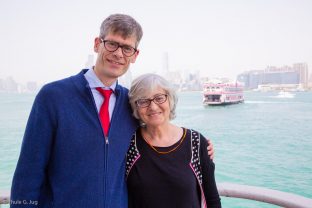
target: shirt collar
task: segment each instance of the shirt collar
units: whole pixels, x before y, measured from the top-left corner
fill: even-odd
[[[85,77],[87,80],[91,89],[93,88],[102,87],[100,88],[112,89],[114,92],[117,84],[117,80],[110,86],[105,86],[100,80],[95,73],[92,67],[91,69],[90,69],[85,73]]]

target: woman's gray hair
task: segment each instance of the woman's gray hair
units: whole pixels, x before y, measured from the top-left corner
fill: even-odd
[[[104,38],[111,32],[114,34],[120,34],[123,38],[127,38],[133,35],[136,37],[136,47],[137,47],[143,35],[143,33],[142,29],[140,25],[135,19],[128,15],[122,14],[113,14],[109,16],[102,22],[100,29],[100,33],[99,37]]]
[[[160,88],[164,90],[168,96],[169,101],[170,111],[169,119],[171,120],[175,118],[176,116],[176,111],[175,113],[176,106],[178,99],[175,89],[172,86],[167,80],[160,76],[156,74],[149,73],[140,76],[133,80],[129,93],[129,101],[131,105],[133,112],[134,117],[138,119],[140,119],[138,113],[138,108],[136,104],[136,101],[144,96],[150,92],[154,91],[155,89]]]

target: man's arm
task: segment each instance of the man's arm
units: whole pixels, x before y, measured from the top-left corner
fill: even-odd
[[[208,149],[208,144],[207,140],[203,137],[201,137],[200,156],[200,162],[202,169],[202,185],[207,205],[207,207],[214,208],[221,208],[221,200],[219,195],[218,192],[216,184],[214,170],[215,172],[215,165],[212,160],[208,157],[206,153],[206,149]]]
[[[40,208],[39,202],[46,178],[46,170],[50,155],[53,135],[54,134],[52,114],[49,110],[49,103],[45,92],[41,89],[35,100],[28,120],[23,140],[20,154],[12,182],[10,208],[21,207],[25,208],[32,207]]]
[[[211,160],[215,159],[214,158],[214,148],[213,144],[211,140],[208,140],[208,147],[207,148],[208,154]]]

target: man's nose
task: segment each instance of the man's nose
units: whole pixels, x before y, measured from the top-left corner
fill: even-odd
[[[124,56],[122,50],[121,46],[120,48],[119,46],[117,50],[112,53],[119,58],[122,58]]]

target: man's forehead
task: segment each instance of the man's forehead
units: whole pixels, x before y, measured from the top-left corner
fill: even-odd
[[[106,36],[106,37],[111,36],[109,37],[114,37],[119,38],[125,40],[132,40],[136,41],[136,37],[135,34],[124,34],[122,31],[112,32],[113,31],[109,32]]]
[[[123,43],[131,45],[135,45],[137,41],[136,42],[136,37],[135,35],[125,36],[120,33],[113,33],[111,32],[106,35],[105,39],[107,39],[115,41],[122,43]]]

